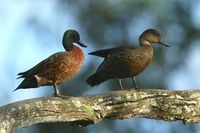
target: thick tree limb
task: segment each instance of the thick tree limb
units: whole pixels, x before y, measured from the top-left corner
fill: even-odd
[[[61,98],[53,97],[44,97],[21,101],[0,107],[0,133],[10,133],[14,131],[14,129],[23,127],[38,123],[53,122],[69,122],[78,125],[85,126],[89,124],[94,124],[99,122],[104,119],[125,119],[138,116],[155,119],[162,119],[168,121],[177,120],[182,120],[186,123],[194,123],[200,121],[200,90],[184,91],[175,91],[152,89],[142,89],[139,91],[134,90],[120,91],[115,91],[103,94],[92,95],[80,97],[66,97],[65,99]]]

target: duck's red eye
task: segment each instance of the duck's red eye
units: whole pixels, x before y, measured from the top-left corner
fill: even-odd
[[[77,40],[74,38],[72,38],[72,41],[75,42]]]

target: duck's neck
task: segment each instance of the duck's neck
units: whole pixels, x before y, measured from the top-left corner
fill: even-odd
[[[63,42],[63,47],[64,47],[66,51],[71,51],[73,49],[74,45],[72,43],[68,42]]]
[[[148,41],[144,40],[140,40],[140,46],[143,47],[151,47],[151,43]]]

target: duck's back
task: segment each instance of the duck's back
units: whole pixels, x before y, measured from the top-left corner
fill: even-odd
[[[132,49],[132,50],[136,48],[135,47],[128,45],[124,45],[126,46],[121,46],[114,48],[105,49],[99,50],[89,53],[91,55],[93,55],[101,57],[106,58],[110,55],[120,52],[121,52]]]

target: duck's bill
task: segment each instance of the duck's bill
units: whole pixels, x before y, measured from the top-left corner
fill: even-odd
[[[170,46],[161,42],[158,43],[166,47],[170,47]]]
[[[78,42],[76,43],[82,47],[87,47],[87,46],[80,42]]]

